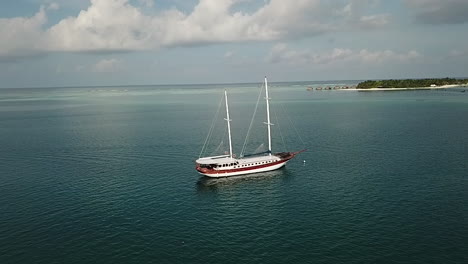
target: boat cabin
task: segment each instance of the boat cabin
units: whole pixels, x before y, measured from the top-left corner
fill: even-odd
[[[239,163],[236,159],[232,158],[228,155],[224,155],[222,156],[218,156],[201,158],[197,160],[196,161],[198,167],[203,168],[212,169],[219,168],[232,167],[238,165],[239,165]]]

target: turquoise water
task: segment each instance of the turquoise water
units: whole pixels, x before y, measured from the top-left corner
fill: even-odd
[[[280,170],[252,176],[213,180],[202,178],[195,172],[193,161],[198,157],[224,88],[229,89],[233,124],[234,152],[239,153],[257,96],[257,84],[222,85],[0,89],[0,263],[332,263],[466,263],[468,256],[468,178],[468,93],[462,93],[463,88],[438,91],[372,92],[338,91],[305,91],[308,85],[324,86],[328,83],[272,83],[273,109],[284,108],[309,150]],[[299,150],[305,145],[292,133],[285,140],[289,150]],[[283,151],[277,132],[273,150]],[[282,127],[286,136],[293,127],[286,122]],[[261,136],[254,136],[253,141],[261,141]]]

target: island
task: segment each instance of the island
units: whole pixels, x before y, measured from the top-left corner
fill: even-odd
[[[466,86],[468,83],[468,79],[442,78],[438,79],[432,78],[430,79],[405,79],[397,80],[393,79],[387,80],[370,80],[359,83],[356,88],[358,89],[393,88],[443,88],[455,86]]]

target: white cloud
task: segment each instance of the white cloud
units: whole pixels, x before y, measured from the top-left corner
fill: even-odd
[[[295,65],[308,64],[310,63],[315,64],[326,64],[349,59],[353,52],[349,49],[342,49],[336,48],[331,51],[319,54],[312,52],[309,50],[303,50],[299,51],[297,50],[291,49],[285,44],[281,43],[274,46],[270,52],[267,59],[269,62],[276,63],[280,63],[285,62],[289,64]]]
[[[468,50],[460,50],[454,49],[450,51],[448,55],[450,57],[464,57],[468,55]]]
[[[421,54],[416,51],[412,50],[408,52],[404,53],[398,53],[394,51],[389,50],[379,51],[369,51],[366,49],[360,51],[356,55],[360,60],[366,63],[383,63],[392,61],[393,62],[408,62],[415,59],[422,57]]]
[[[54,50],[71,51],[127,50],[143,49],[145,43],[149,37],[148,32],[143,32],[145,24],[147,29],[151,26],[138,9],[128,4],[126,0],[91,0],[91,5],[87,10],[81,11],[77,17],[70,17],[63,20],[49,29],[47,33],[50,44]]]
[[[33,16],[28,18],[26,17],[19,17],[8,19],[0,19],[0,40],[0,57],[28,56],[37,54],[39,51],[44,49],[46,41],[42,27],[47,21],[45,11],[42,6],[39,11]]]
[[[58,3],[54,2],[53,2],[49,4],[47,8],[47,10],[58,10],[60,7]]]
[[[140,4],[146,7],[150,8],[154,7],[154,0],[139,0]]]
[[[224,54],[224,58],[231,58],[233,56],[233,52],[232,51],[228,51]]]
[[[120,60],[113,58],[109,59],[103,59],[99,61],[94,65],[93,64],[92,71],[94,72],[103,73],[116,72],[122,70],[123,66],[123,62]]]
[[[51,6],[52,5],[57,4],[59,8],[70,9],[82,9],[86,8],[89,4],[90,0],[26,0],[29,2],[40,4],[47,6]]]
[[[361,28],[366,29],[381,28],[385,26],[390,23],[389,22],[390,16],[386,14],[378,14],[380,15],[361,16],[358,21],[357,26],[358,24]]]
[[[77,72],[81,72],[85,70],[86,68],[86,66],[84,65],[79,64],[81,65],[77,65],[74,67],[74,71]]]
[[[443,59],[445,63],[446,62],[452,64],[456,64],[457,62],[461,62],[465,65],[467,65],[468,59],[468,48],[462,48],[460,49],[453,49],[447,52],[447,53]],[[437,63],[440,63],[440,60],[438,60]],[[465,69],[466,69],[466,67],[462,68]]]
[[[421,58],[423,56],[416,51],[412,50],[408,52],[399,53],[391,50],[375,51],[370,51],[366,49],[356,50],[337,48],[327,52],[318,53],[308,50],[295,50],[290,48],[285,44],[276,44],[271,50],[267,58],[268,61],[272,63],[286,63],[292,65],[321,64],[328,64],[348,62],[375,64],[390,62],[398,62],[402,63]]]
[[[348,26],[353,27],[357,27],[363,29],[369,29],[380,28],[385,26],[389,24],[390,18],[390,14],[383,14],[363,15],[363,10],[369,7],[373,7],[377,6],[379,1],[375,0],[350,0],[348,4],[341,9],[339,9],[335,12],[337,16],[343,16],[346,21]]]
[[[26,18],[0,19],[0,37],[10,41],[0,44],[0,55],[23,54],[28,50],[40,52],[53,51],[78,52],[101,52],[151,50],[165,47],[231,42],[282,40],[294,38],[304,38],[332,31],[370,29],[383,26],[388,23],[388,15],[380,14],[363,16],[361,11],[366,8],[361,1],[353,0],[350,5],[340,4],[317,0],[270,0],[261,7],[251,13],[232,11],[234,5],[244,0],[200,0],[191,13],[187,14],[175,9],[170,9],[151,15],[143,13],[141,9],[133,5],[127,0],[91,0],[90,6],[77,15],[66,18],[47,29],[43,29],[47,18],[43,7],[34,17]],[[143,5],[152,6],[154,2],[150,0],[140,0]],[[51,2],[48,9],[58,9],[58,4]]]

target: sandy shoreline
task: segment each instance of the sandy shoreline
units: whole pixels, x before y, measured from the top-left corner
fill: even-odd
[[[459,87],[466,87],[468,84],[459,85],[455,84],[450,84],[452,85],[447,85],[432,87],[421,87],[401,88],[369,88],[365,89],[361,88],[349,89],[340,89],[346,91],[395,91],[414,90],[430,90],[441,89]]]

